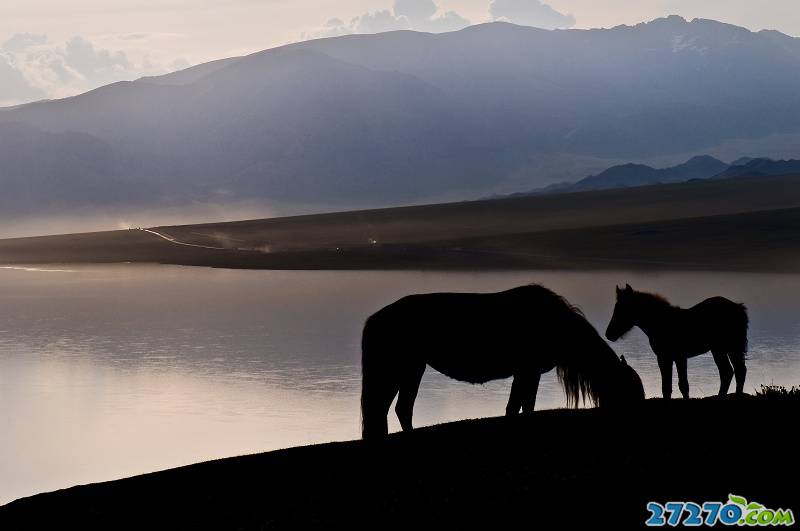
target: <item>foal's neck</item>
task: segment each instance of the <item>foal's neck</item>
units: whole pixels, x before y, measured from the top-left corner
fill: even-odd
[[[672,305],[662,298],[648,294],[641,294],[641,298],[638,307],[639,311],[636,320],[636,324],[646,335],[650,336],[654,334],[658,335],[681,309]]]

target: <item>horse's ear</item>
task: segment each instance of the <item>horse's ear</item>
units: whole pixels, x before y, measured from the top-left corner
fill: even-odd
[[[632,287],[628,284],[626,282],[626,286],[625,289],[627,292],[631,292],[633,291]]]
[[[616,293],[618,296],[622,293],[622,289],[618,286],[616,286],[615,289],[616,289]]]

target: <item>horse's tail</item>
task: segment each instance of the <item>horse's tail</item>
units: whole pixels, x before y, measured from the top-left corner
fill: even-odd
[[[746,305],[737,302],[732,313],[730,339],[731,343],[728,349],[730,356],[745,358],[748,348],[748,334],[749,320]]]
[[[563,387],[566,397],[567,407],[577,408],[582,403],[586,404],[587,398],[591,404],[595,406],[601,405],[601,395],[606,394],[597,378],[602,378],[603,370],[597,360],[590,359],[581,352],[579,356],[563,358],[557,365],[557,376]],[[614,353],[613,361],[617,363],[618,359]]]
[[[381,437],[388,433],[388,426],[387,422],[388,406],[384,404],[388,386],[386,375],[386,361],[383,357],[386,353],[380,351],[379,336],[379,325],[373,316],[366,321],[362,336],[362,378],[361,401],[361,415],[362,439]]]
[[[564,389],[568,407],[577,407],[588,398],[593,405],[599,405],[602,392],[598,383],[598,379],[605,364],[619,361],[616,355],[577,309],[570,307],[574,314],[569,319],[577,325],[569,328],[574,335],[572,348],[567,350],[557,363],[557,376]]]
[[[557,365],[557,376],[563,387],[566,397],[567,407],[578,407],[582,398],[585,402],[587,395],[595,404],[597,401],[597,397],[590,380],[586,376],[583,371],[573,365],[566,363]]]

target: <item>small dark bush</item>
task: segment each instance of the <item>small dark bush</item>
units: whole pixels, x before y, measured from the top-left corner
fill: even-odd
[[[800,398],[800,386],[793,386],[788,389],[784,386],[778,385],[767,385],[761,384],[760,390],[756,390],[756,395],[765,397]]]

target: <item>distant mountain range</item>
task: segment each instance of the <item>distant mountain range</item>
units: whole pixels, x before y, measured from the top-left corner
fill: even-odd
[[[731,164],[729,168],[714,177],[717,178],[730,178],[748,176],[762,176],[792,174],[800,174],[800,160],[774,160],[766,158],[757,158],[755,159],[745,158]]]
[[[722,179],[740,177],[770,176],[789,174],[800,174],[800,160],[773,160],[769,158],[758,158],[742,157],[729,164],[708,155],[693,157],[686,162],[675,166],[658,169],[646,165],[631,163],[613,166],[596,175],[589,176],[576,182],[561,182],[527,192],[509,194],[513,196],[536,195],[644,186],[648,185],[684,182],[697,179]]]
[[[755,141],[760,147],[800,136],[800,39],[769,31],[756,32],[710,20],[670,17],[636,25],[607,29],[550,31],[501,23],[483,24],[452,33],[430,34],[405,31],[314,40],[205,64],[164,76],[113,84],[76,97],[0,109],[0,187],[0,212],[7,217],[101,205],[172,204],[253,199],[330,208],[472,198],[574,180],[620,161],[676,160],[690,153],[718,153],[719,146],[738,145],[733,156],[771,150],[748,147]],[[634,166],[595,176],[590,183],[673,182],[728,171],[727,166],[705,156],[666,171]]]

